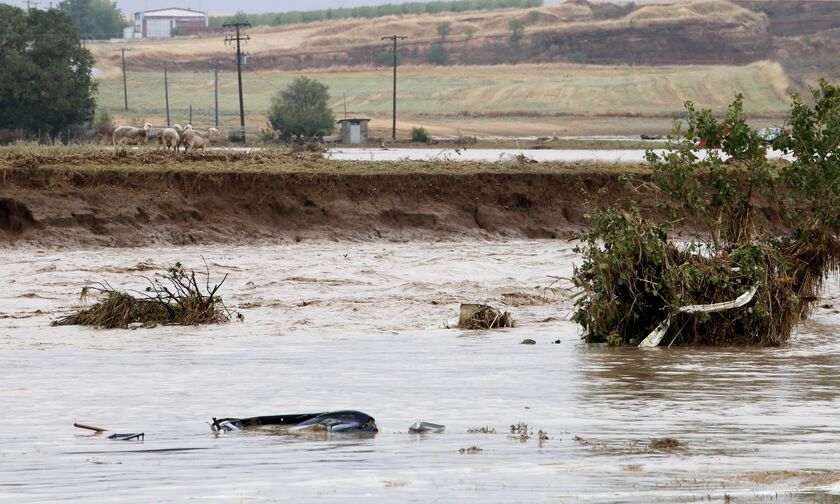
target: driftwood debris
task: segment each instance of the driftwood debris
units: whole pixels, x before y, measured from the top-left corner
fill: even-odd
[[[469,304],[465,303],[460,305],[460,312],[458,326],[461,329],[485,329],[515,327],[515,321],[510,313],[501,311],[488,305],[478,304]]]
[[[144,277],[150,285],[142,292],[133,292],[119,291],[104,282],[82,288],[82,299],[98,295],[101,299],[90,307],[52,321],[52,326],[84,325],[102,328],[128,328],[136,324],[146,328],[158,325],[192,325],[224,323],[235,317],[241,320],[243,316],[226,308],[218,292],[228,275],[217,284],[211,286],[209,268],[205,267],[205,272],[199,273],[198,277],[205,277],[199,282],[195,271],[188,271],[179,262],[168,268],[166,273],[159,274],[152,278]]]

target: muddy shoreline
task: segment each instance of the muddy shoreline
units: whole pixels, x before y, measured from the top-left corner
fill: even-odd
[[[615,203],[627,195],[617,170],[564,166],[552,171],[543,164],[488,172],[479,169],[442,171],[411,170],[412,164],[401,165],[389,171],[369,173],[346,173],[336,169],[313,172],[240,170],[236,167],[207,169],[183,164],[154,169],[148,167],[102,166],[91,168],[43,164],[29,167],[20,163],[0,169],[0,243],[5,245],[130,247],[166,244],[174,245],[317,239],[363,240],[440,240],[466,238],[569,238],[587,226],[585,215],[591,209]],[[761,218],[773,223],[778,218],[768,210]],[[656,211],[652,198],[644,204],[648,212]]]

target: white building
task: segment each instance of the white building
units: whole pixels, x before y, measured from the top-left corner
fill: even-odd
[[[191,35],[206,32],[209,25],[208,13],[187,9],[169,8],[165,9],[138,12],[134,14],[134,21],[133,38],[167,38],[173,36],[173,31],[180,35]]]

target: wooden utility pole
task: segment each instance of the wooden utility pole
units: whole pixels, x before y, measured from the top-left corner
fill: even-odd
[[[121,52],[122,56],[122,66],[124,86],[124,99],[125,111],[128,111],[127,88],[126,68],[125,57],[125,51],[131,51],[131,49],[122,48],[115,51]],[[83,43],[84,45],[84,38]]]
[[[247,22],[236,22],[232,23],[225,23],[222,27],[235,29],[235,35],[228,35],[225,39],[225,44],[230,44],[236,41],[236,56],[239,96],[240,116],[241,136],[244,143],[245,136],[244,107],[241,68],[242,58],[241,45],[241,41],[246,41],[250,40],[249,35],[242,35],[240,29],[252,26]]]
[[[214,75],[214,93],[215,115],[215,127],[218,128],[219,126],[219,117],[218,94],[218,60],[213,59]]]
[[[381,40],[393,40],[393,46],[392,50],[393,56],[393,98],[392,121],[392,140],[396,140],[396,126],[397,92],[396,94],[397,86],[397,44],[398,40],[404,40],[408,38],[404,36],[393,35],[391,36],[382,37]]]
[[[168,86],[167,65],[164,61],[164,75],[165,95],[166,119],[167,127],[171,125],[170,118],[170,112],[168,94]]]

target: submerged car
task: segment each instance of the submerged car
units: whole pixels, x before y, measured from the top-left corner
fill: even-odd
[[[319,430],[334,433],[378,433],[378,428],[373,417],[358,411],[346,410],[348,411],[325,412],[317,413],[262,416],[243,418],[212,418],[211,429],[215,432],[228,432],[263,426],[279,426],[287,428],[291,432],[300,431]]]

